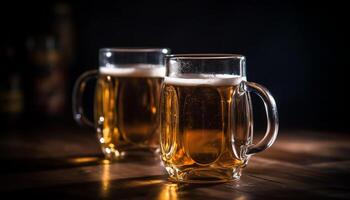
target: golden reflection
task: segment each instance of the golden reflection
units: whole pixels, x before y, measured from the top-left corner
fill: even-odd
[[[152,106],[151,109],[152,114],[155,114],[157,110],[158,109],[154,106]]]
[[[109,195],[110,187],[110,161],[106,159],[105,158],[102,162],[102,166],[101,183],[101,193],[102,197],[107,197]]]
[[[104,159],[100,162],[104,165],[108,165],[112,162],[111,161],[107,159]]]
[[[161,188],[161,190],[159,194],[157,199],[160,200],[176,200],[180,199],[178,197],[177,190],[178,192],[178,185],[174,183],[165,183]]]
[[[239,196],[238,198],[235,199],[238,200],[247,200],[247,196],[245,195],[241,195],[243,196]]]
[[[141,181],[134,180],[136,181],[130,181],[127,185],[126,187],[131,187],[131,188],[135,187],[146,186],[157,184],[159,184],[165,181],[161,180],[139,180]]]
[[[88,163],[97,162],[99,159],[99,157],[79,157],[75,158],[72,158],[68,159],[68,162],[75,164],[81,164]]]

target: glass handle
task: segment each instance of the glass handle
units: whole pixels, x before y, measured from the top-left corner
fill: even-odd
[[[275,100],[268,90],[263,86],[253,82],[245,82],[246,84],[247,90],[256,94],[261,98],[264,103],[266,113],[267,121],[267,129],[265,135],[262,140],[257,143],[252,145],[247,148],[246,155],[252,155],[259,152],[263,151],[268,148],[273,144],[276,139],[278,133],[278,129],[279,125],[278,118],[277,108]]]
[[[84,73],[79,77],[75,83],[73,90],[72,100],[72,104],[73,116],[75,120],[78,124],[94,128],[95,127],[93,122],[85,117],[84,112],[82,101],[83,94],[86,86],[87,81],[91,80],[92,78],[96,78],[97,74],[98,74],[98,70],[91,70]]]

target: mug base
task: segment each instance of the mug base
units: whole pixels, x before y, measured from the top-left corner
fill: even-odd
[[[241,173],[241,168],[230,168],[226,169],[220,168],[209,168],[189,169],[180,171],[169,167],[166,167],[167,172],[168,171],[169,175],[169,179],[171,182],[184,183],[206,184],[217,183],[223,183],[228,182],[237,181],[240,179]]]

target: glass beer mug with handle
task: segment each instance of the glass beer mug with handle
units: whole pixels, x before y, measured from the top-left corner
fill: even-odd
[[[73,109],[74,119],[79,123],[94,128],[97,133],[99,142],[103,152],[108,159],[119,158],[129,151],[138,150],[149,150],[153,151],[157,149],[159,144],[159,110],[158,112],[161,84],[165,74],[165,68],[164,61],[165,55],[169,53],[169,49],[163,48],[104,48],[99,51],[99,69],[86,72],[79,77],[75,84],[73,92]],[[97,83],[95,90],[94,113],[94,120],[93,122],[85,117],[82,105],[82,97],[87,81],[93,78],[97,78]]]
[[[247,81],[245,70],[245,56],[230,54],[181,54],[167,56],[166,63],[166,74],[161,91],[160,118],[161,126],[160,137],[161,159],[171,180],[179,182],[224,182],[239,179],[241,174],[241,169],[246,166],[250,156],[266,149],[274,143],[278,130],[278,119],[275,101],[266,88],[256,83]],[[267,130],[264,138],[258,144],[252,144],[253,136],[253,122],[250,92],[257,94],[264,101],[267,118]]]

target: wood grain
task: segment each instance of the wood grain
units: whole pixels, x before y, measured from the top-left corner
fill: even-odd
[[[159,159],[147,154],[134,156],[118,162],[108,163],[104,160],[99,150],[94,134],[87,131],[68,129],[59,130],[41,130],[30,133],[13,132],[0,135],[0,156],[1,160],[0,183],[0,191],[3,196],[14,198],[24,196],[37,198],[60,199],[74,198],[95,199],[162,199],[166,200],[189,199],[237,199],[241,200],[256,199],[350,199],[350,137],[346,134],[340,134],[324,132],[296,131],[282,132],[276,143],[271,149],[252,158],[239,181],[222,184],[177,184],[169,182],[165,172],[159,163]]]

